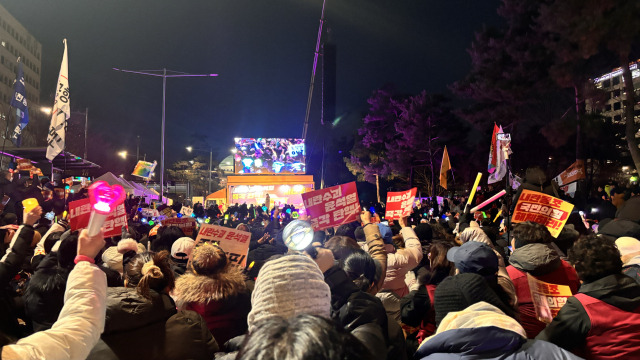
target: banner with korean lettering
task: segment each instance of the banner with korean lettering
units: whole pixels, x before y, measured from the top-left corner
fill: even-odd
[[[559,186],[563,186],[564,185],[569,184],[578,180],[585,179],[586,177],[584,162],[583,160],[578,160],[561,173],[554,179]]]
[[[387,193],[387,198],[385,218],[388,220],[399,219],[409,216],[411,214],[413,207],[413,203],[417,192],[417,188],[413,188],[407,191],[397,192],[391,192]]]
[[[91,208],[90,200],[87,198],[80,200],[69,202],[69,225],[72,231],[82,229],[87,227],[89,223]],[[127,216],[124,204],[120,204],[114,211],[107,216],[103,226],[104,236],[109,237],[118,236],[122,234],[121,229],[124,225],[128,230]]]
[[[162,226],[177,226],[183,231],[186,236],[191,236],[193,233],[196,226],[196,219],[189,217],[184,217],[180,218],[171,218],[162,220]]]
[[[539,280],[528,274],[527,277],[530,290],[531,298],[533,302],[536,316],[539,320],[546,323],[550,323],[564,305],[568,298],[572,296],[570,286],[547,283]]]
[[[549,195],[529,190],[523,190],[517,203],[512,218],[513,223],[528,221],[539,223],[547,227],[553,237],[557,237],[560,233],[566,222],[574,206],[573,204],[567,202]]]
[[[305,208],[311,219],[311,224],[315,232],[350,222],[356,221],[360,213],[360,206],[355,182],[343,184],[311,192],[301,194]]]
[[[237,264],[244,268],[246,265],[251,233],[234,229],[208,224],[203,224],[201,227],[196,240],[196,246],[200,246],[204,242],[209,242],[214,243],[220,247],[227,255],[229,261]]]

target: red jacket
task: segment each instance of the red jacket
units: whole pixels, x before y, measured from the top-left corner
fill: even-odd
[[[538,335],[535,339],[548,341],[573,352],[588,359],[626,359],[640,359],[640,285],[631,278],[621,274],[614,274],[582,285],[579,294],[567,299],[566,303],[551,323]]]
[[[586,338],[585,351],[585,359],[640,359],[640,337],[638,331],[640,324],[640,307],[636,309],[632,312],[628,312],[602,301],[587,295],[580,293],[574,296],[580,302],[587,314],[590,320],[591,326]]]
[[[519,305],[520,321],[527,334],[527,338],[533,338],[539,334],[547,325],[537,319],[527,279],[527,273],[542,281],[553,284],[569,286],[573,294],[577,293],[579,288],[580,284],[577,274],[574,268],[565,261],[560,259],[556,253],[543,244],[531,244],[518,249],[513,254],[510,260],[511,265],[506,268],[509,275],[515,287]]]

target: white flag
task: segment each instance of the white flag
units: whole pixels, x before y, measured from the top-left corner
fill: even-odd
[[[65,132],[66,122],[70,115],[70,98],[68,74],[67,45],[66,39],[64,39],[64,52],[57,84],[56,89],[56,94],[53,108],[51,121],[47,139],[48,144],[46,158],[51,161],[65,148]]]

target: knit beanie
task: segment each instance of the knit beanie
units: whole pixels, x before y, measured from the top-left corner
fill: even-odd
[[[640,241],[635,238],[631,237],[621,237],[614,241],[622,257],[623,256],[633,254],[640,254]]]
[[[478,302],[483,301],[495,306],[507,314],[512,313],[493,290],[489,286],[482,276],[471,273],[465,273],[446,278],[440,283],[435,290],[434,301],[436,320],[436,325],[439,325],[443,318],[450,312],[454,312],[461,311]]]
[[[326,318],[330,318],[331,302],[331,294],[329,286],[325,283],[323,274],[314,261],[305,255],[292,254],[268,261],[261,269],[255,283],[251,301],[252,307],[247,319],[248,326],[250,332],[255,324],[262,320],[277,316],[288,318],[301,314],[317,315]]]
[[[117,246],[111,246],[104,251],[102,255],[102,259],[104,266],[110,269],[115,270],[122,274],[123,272],[123,254],[119,253]]]

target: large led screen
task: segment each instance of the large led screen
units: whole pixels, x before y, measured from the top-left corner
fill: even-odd
[[[235,141],[236,150],[234,155],[235,165],[235,173],[242,174],[304,174],[306,170],[305,157],[305,148],[304,139],[268,138],[236,138]]]

